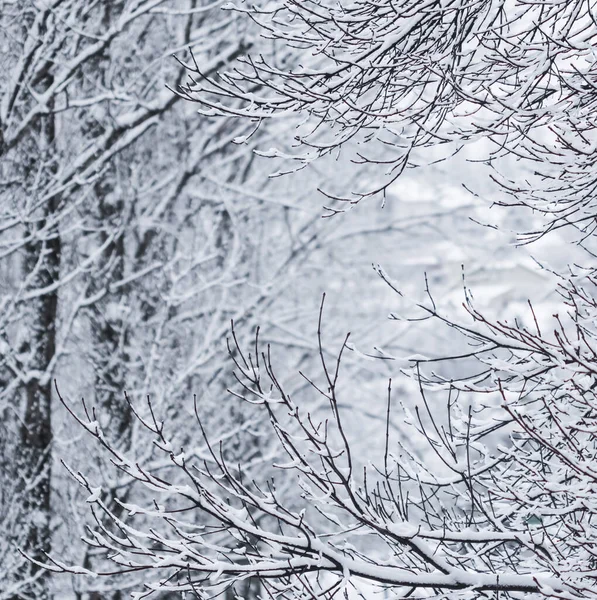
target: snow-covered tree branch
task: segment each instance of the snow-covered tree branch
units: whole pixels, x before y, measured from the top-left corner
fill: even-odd
[[[572,353],[560,328],[553,344],[526,330],[527,340],[505,324],[477,323],[465,330],[492,349],[479,349],[478,359],[500,377],[485,387],[478,380],[444,383],[451,391],[476,389],[489,396],[482,407],[451,399],[443,416],[425,402],[413,414],[393,393],[388,383],[384,453],[373,463],[354,455],[354,442],[344,426],[339,405],[343,392],[341,367],[344,353],[350,352],[346,338],[333,362],[323,353],[321,314],[317,334],[322,368],[316,378],[303,374],[314,394],[324,399],[327,409],[316,412],[301,409],[281,386],[269,348],[261,347],[257,338],[251,352],[243,351],[234,341],[230,350],[240,391],[231,394],[265,412],[285,458],[274,463],[279,476],[261,477],[226,459],[225,444],[210,440],[198,402],[194,408],[203,451],[190,457],[169,434],[167,425],[153,417],[141,420],[157,447],[185,477],[175,481],[119,452],[100,428],[95,413],[78,414],[66,403],[75,418],[113,457],[114,464],[148,488],[152,499],[145,504],[121,503],[128,516],[118,516],[107,507],[102,492],[81,473],[73,474],[88,492],[94,514],[108,514],[116,529],[95,528],[87,537],[87,543],[108,553],[116,566],[103,573],[149,571],[139,598],[161,589],[218,594],[250,577],[258,578],[265,594],[275,597],[319,597],[362,588],[364,582],[392,589],[399,597],[427,595],[468,598],[486,592],[535,594],[539,597],[592,598],[591,496],[596,476],[586,459],[591,443],[592,401],[581,390],[564,386],[562,382],[582,379],[587,375],[580,348]],[[392,411],[399,411],[411,432],[402,440],[392,436],[389,424]],[[497,362],[498,349],[508,351],[521,358]],[[573,376],[556,379],[551,370],[564,368]],[[496,444],[496,431],[503,437],[506,430],[511,445]],[[281,493],[278,478],[290,485],[293,493]],[[428,444],[428,452],[421,458],[418,438]],[[69,567],[54,562],[50,569],[68,573]],[[569,291],[568,300],[584,295],[578,288]],[[427,359],[412,357],[415,370]]]
[[[163,0],[75,1],[5,2],[0,10],[0,385],[0,600],[74,597],[84,600],[160,597],[322,598],[390,593],[398,597],[471,598],[595,598],[595,471],[597,278],[595,271],[595,79],[597,24],[591,1],[412,0],[272,0],[259,5]],[[368,317],[383,305],[393,312],[382,332],[374,329]],[[358,202],[378,194],[382,208],[365,214]],[[78,504],[74,481],[84,488],[87,502]],[[347,319],[354,321],[353,336],[342,337]],[[329,291],[326,311],[316,301]]]
[[[595,73],[595,17],[593,4],[581,0],[548,4],[526,2],[417,0],[341,3],[316,0],[280,0],[259,5],[231,4],[226,8],[246,14],[260,24],[264,35],[284,46],[296,48],[295,60],[279,64],[267,55],[253,53],[240,58],[236,66],[212,78],[201,64],[190,69],[190,77],[179,88],[180,95],[203,106],[206,114],[233,115],[262,121],[281,114],[300,113],[306,120],[295,136],[298,146],[293,158],[301,165],[342,148],[360,163],[378,165],[367,185],[343,195],[330,195],[338,201],[330,211],[344,210],[364,197],[384,192],[407,169],[444,158],[481,139],[485,142],[476,158],[491,165],[504,193],[503,204],[528,206],[549,216],[545,228],[554,229],[571,223],[589,233],[594,222],[593,192]],[[513,179],[505,155],[528,164],[526,178]],[[529,228],[532,238],[540,233]]]

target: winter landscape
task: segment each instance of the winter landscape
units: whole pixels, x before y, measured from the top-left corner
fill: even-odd
[[[590,0],[184,0],[0,0],[0,600],[222,600],[597,599],[597,2]]]

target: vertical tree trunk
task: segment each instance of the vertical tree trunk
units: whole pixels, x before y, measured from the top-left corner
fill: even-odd
[[[126,296],[126,290],[121,288],[114,292],[107,294],[105,300],[94,304],[92,311],[92,341],[95,370],[94,388],[96,401],[104,415],[108,415],[110,420],[108,430],[112,439],[117,439],[120,447],[124,449],[129,447],[130,439],[131,410],[125,400],[124,395],[129,357],[127,351],[127,333],[123,315],[118,312],[124,309],[122,304]],[[111,227],[115,228],[122,227],[122,221],[127,219],[123,199],[109,198],[119,193],[111,190],[111,186],[96,186],[98,212],[97,216],[100,245],[106,242]],[[98,266],[101,274],[96,284],[98,288],[122,280],[125,274],[125,245],[124,232],[120,231],[113,241],[104,250]]]
[[[49,370],[55,352],[57,327],[58,293],[53,291],[42,295],[28,303],[30,319],[28,324],[29,368],[28,380],[23,389],[24,407],[20,429],[20,444],[16,464],[22,500],[22,517],[26,531],[24,552],[38,561],[46,562],[45,552],[49,552],[51,544],[50,520],[51,458],[52,427],[51,414],[52,380]],[[24,264],[24,276],[34,275],[33,289],[44,288],[59,280],[61,247],[59,235],[56,231],[52,238],[41,241],[34,240],[27,246]],[[35,578],[26,595],[17,594],[16,598],[35,598],[39,600],[50,599],[48,574],[32,563],[26,567]],[[47,223],[58,203],[53,201],[44,207],[45,214],[39,225],[38,232]]]
[[[28,147],[30,154],[26,159],[25,177],[26,185],[25,192],[30,194],[25,200],[31,211],[28,215],[28,242],[25,246],[23,265],[23,281],[27,281],[27,289],[38,292],[36,296],[25,301],[23,327],[28,328],[22,342],[26,347],[26,379],[22,389],[22,407],[18,446],[15,461],[17,484],[20,496],[21,516],[25,532],[22,551],[36,561],[47,562],[46,554],[51,549],[51,537],[52,401],[52,361],[55,356],[58,313],[58,289],[46,290],[60,279],[61,241],[57,216],[60,210],[61,196],[54,195],[44,200],[39,199],[46,191],[46,184],[56,172],[55,149],[55,118],[50,101],[47,115],[41,118],[36,128],[37,138],[32,137]],[[50,600],[51,596],[49,573],[32,562],[22,567],[31,583],[17,592],[16,599]],[[51,76],[45,75],[42,86],[47,89],[54,82]]]

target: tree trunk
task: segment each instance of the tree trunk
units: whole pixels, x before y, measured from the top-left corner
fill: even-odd
[[[61,241],[57,216],[61,207],[62,198],[57,194],[45,199],[37,199],[46,193],[45,185],[56,172],[55,139],[55,117],[52,111],[54,101],[49,101],[47,114],[40,119],[28,145],[24,174],[25,206],[29,207],[27,231],[29,241],[25,244],[22,271],[27,290],[39,292],[36,297],[24,300],[23,322],[26,332],[23,342],[25,381],[22,387],[22,405],[18,447],[15,456],[16,484],[20,499],[20,515],[25,533],[21,539],[22,551],[36,561],[47,562],[46,554],[51,548],[51,510],[52,428],[51,411],[53,358],[56,350],[58,308],[58,288],[44,291],[60,279]],[[30,561],[22,567],[25,577],[32,581],[17,592],[13,598],[47,600],[51,598],[49,573]],[[42,88],[47,90],[53,83],[53,77],[48,75],[43,78]]]
[[[52,425],[51,416],[52,378],[49,369],[55,352],[56,340],[58,297],[57,290],[41,295],[28,303],[30,319],[28,324],[29,368],[29,378],[23,389],[24,407],[20,429],[20,446],[17,451],[16,464],[19,490],[22,494],[22,517],[26,531],[24,552],[35,560],[46,562],[45,552],[49,552],[51,544],[50,518],[51,460]],[[57,231],[52,238],[41,241],[34,240],[27,246],[24,264],[24,277],[35,273],[31,289],[41,289],[59,280],[61,245]],[[39,600],[50,599],[48,573],[32,563],[25,568],[36,578],[34,582],[16,598],[35,598]],[[56,208],[57,202],[50,202],[44,209],[45,213],[38,230],[43,227]]]

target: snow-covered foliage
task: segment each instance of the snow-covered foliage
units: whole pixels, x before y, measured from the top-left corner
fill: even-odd
[[[463,146],[479,140],[485,145],[477,157],[497,169],[493,176],[502,184],[506,203],[528,206],[549,215],[546,227],[552,228],[574,223],[589,233],[594,215],[595,91],[596,37],[594,7],[584,0],[538,3],[516,0],[429,1],[401,0],[338,2],[323,0],[273,0],[262,5],[228,3],[227,8],[248,14],[261,25],[264,36],[300,50],[300,59],[289,65],[279,65],[263,55],[251,54],[241,58],[237,67],[213,78],[200,66],[179,89],[180,95],[204,105],[206,114],[231,114],[262,120],[282,114],[300,112],[306,119],[295,138],[299,146],[294,157],[301,166],[329,152],[359,144],[358,161],[376,163],[380,167],[364,192],[338,198],[353,203],[364,196],[384,191],[407,169],[430,157],[422,149],[444,146],[443,155],[455,153]],[[528,163],[526,177],[513,180],[511,170],[500,170],[505,156]],[[334,210],[344,210],[340,202]]]
[[[535,321],[535,330],[488,322],[469,305],[473,325],[448,322],[476,345],[472,354],[483,369],[480,374],[452,382],[421,377],[420,370],[429,360],[417,355],[409,358],[421,387],[422,405],[413,411],[392,394],[392,381],[388,384],[383,453],[372,463],[354,454],[355,441],[342,421],[342,361],[349,348],[348,335],[333,361],[323,351],[321,313],[318,330],[321,364],[319,377],[303,375],[313,393],[328,405],[324,413],[302,410],[281,385],[269,351],[256,340],[251,354],[233,346],[230,351],[243,392],[231,393],[265,412],[286,459],[273,463],[279,473],[290,472],[294,477],[248,474],[251,465],[227,461],[223,445],[209,439],[199,405],[195,406],[197,424],[206,452],[202,460],[174,450],[165,424],[154,419],[144,423],[155,444],[185,476],[181,484],[137,463],[113,447],[89,416],[72,415],[112,454],[116,465],[152,491],[151,503],[120,503],[129,517],[112,512],[83,475],[75,475],[96,505],[94,513],[108,513],[117,530],[95,529],[86,542],[105,551],[121,570],[146,573],[140,598],[165,590],[220,594],[250,578],[258,579],[263,595],[285,598],[308,598],[360,592],[362,580],[403,597],[474,598],[491,592],[510,597],[592,598],[595,594],[593,582],[595,536],[592,521],[595,487],[594,332],[581,325],[583,318],[594,319],[593,279],[561,291],[574,312],[559,320],[551,340],[543,337]],[[426,387],[445,387],[450,395],[443,414],[426,399]],[[395,411],[411,432],[404,437],[393,436],[390,424]],[[462,401],[463,392],[483,394],[482,400]],[[432,306],[421,306],[433,319],[444,320]],[[68,567],[54,562],[48,567],[57,572],[70,572]],[[293,487],[293,494],[278,486],[280,480]],[[427,444],[427,452],[421,455],[422,441]],[[165,531],[154,523],[168,524]]]
[[[0,600],[67,598],[181,597],[322,598],[390,593],[398,597],[595,598],[595,425],[597,282],[595,271],[595,12],[590,2],[355,0],[272,0],[260,6],[189,0],[3,2],[0,15],[0,359]],[[381,329],[371,326],[371,313],[390,307],[390,322]],[[346,210],[379,193],[383,209]],[[329,292],[326,310],[316,308],[323,291]],[[352,336],[343,337],[347,320],[356,322]],[[327,195],[323,220],[317,188]],[[513,240],[534,243],[515,251]]]

